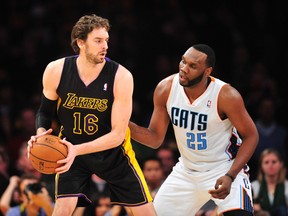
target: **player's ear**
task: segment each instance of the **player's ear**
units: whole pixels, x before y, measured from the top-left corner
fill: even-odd
[[[207,77],[210,76],[211,72],[212,74],[213,68],[214,67],[209,67],[205,69],[205,73]]]
[[[77,44],[80,49],[84,46],[84,41],[81,39],[77,39]]]

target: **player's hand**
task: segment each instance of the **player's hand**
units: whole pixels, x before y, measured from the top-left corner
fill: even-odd
[[[223,176],[218,179],[217,180],[215,185],[215,189],[212,189],[207,192],[210,193],[213,198],[221,199],[225,199],[230,193],[231,186],[232,182],[229,176]]]
[[[71,143],[64,138],[65,139],[60,140],[60,142],[66,145],[68,149],[68,154],[66,158],[58,161],[56,162],[62,164],[62,163],[65,164],[55,169],[55,171],[58,175],[59,174],[63,173],[69,170],[74,160],[77,155],[76,150],[76,146]]]
[[[28,159],[30,155],[30,151],[32,147],[33,149],[33,144],[36,142],[37,138],[41,137],[42,136],[47,134],[51,134],[53,130],[51,129],[48,130],[42,133],[35,135],[31,136],[29,141],[28,142],[27,150],[28,154]]]

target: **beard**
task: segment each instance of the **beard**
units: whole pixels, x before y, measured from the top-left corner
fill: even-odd
[[[87,61],[93,64],[98,64],[103,63],[104,59],[104,56],[103,59],[99,53],[95,53],[91,52],[88,45],[87,45],[85,50],[85,54]]]
[[[196,85],[201,82],[202,79],[204,75],[204,70],[199,76],[191,80],[188,80],[188,83],[179,82],[181,86],[182,85],[184,87],[191,87]]]
[[[105,60],[103,58],[103,60],[97,57],[98,56],[87,52],[86,53],[86,58],[90,63],[97,64],[101,63]]]

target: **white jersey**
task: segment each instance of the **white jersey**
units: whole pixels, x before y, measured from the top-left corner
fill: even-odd
[[[216,181],[227,172],[228,172],[234,161],[233,161],[242,142],[237,133],[235,128],[228,119],[222,121],[217,110],[218,96],[221,89],[226,83],[211,76],[211,81],[206,91],[191,104],[182,87],[179,83],[179,75],[177,74],[174,78],[167,102],[167,108],[174,130],[175,136],[180,154],[179,162],[175,165],[172,171],[161,186],[154,199],[154,206],[158,216],[165,216],[169,215],[178,216],[195,215],[202,205],[211,199],[218,205],[217,210],[219,215],[226,211],[237,210],[243,210],[253,213],[253,207],[251,185],[247,171],[243,169],[240,171],[231,185],[230,194],[224,199],[216,199],[211,197],[208,191],[214,189]]]
[[[218,114],[217,106],[218,102],[218,96],[221,89],[226,83],[211,76],[211,81],[205,92],[200,96],[191,104],[184,91],[184,87],[179,84],[179,74],[176,74],[174,78],[167,102],[167,108],[174,130],[176,140],[181,157],[179,159],[187,169],[198,171],[208,171],[218,167],[222,164],[231,160],[234,159],[242,142],[235,128],[231,123],[229,119],[222,120]]]

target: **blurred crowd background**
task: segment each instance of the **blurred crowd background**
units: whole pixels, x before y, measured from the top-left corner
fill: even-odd
[[[217,1],[147,0],[143,1],[129,0],[83,0],[79,1],[65,0],[10,0],[1,2],[0,39],[0,146],[7,149],[10,160],[10,176],[15,168],[21,144],[29,139],[35,129],[34,123],[36,110],[38,106],[42,87],[41,78],[46,65],[51,61],[65,56],[74,54],[70,46],[70,32],[76,21],[83,15],[92,13],[109,19],[112,26],[110,34],[108,57],[120,63],[132,72],[135,84],[134,97],[134,106],[132,119],[139,124],[146,125],[152,111],[152,97],[155,86],[163,78],[178,71],[178,65],[184,52],[195,43],[204,43],[210,45],[216,52],[216,66],[212,75],[232,84],[242,94],[247,108],[254,121],[259,123],[259,131],[263,130],[263,148],[269,146],[278,148],[283,155],[287,152],[287,97],[288,87],[286,79],[288,70],[288,51],[287,36],[288,17],[287,13],[288,1],[270,1],[266,0],[232,1],[227,0]],[[136,146],[137,156],[143,160],[143,152],[153,151]],[[167,145],[173,145],[173,132],[167,134]],[[252,168],[258,162],[251,162]],[[251,175],[255,175],[256,166]]]

